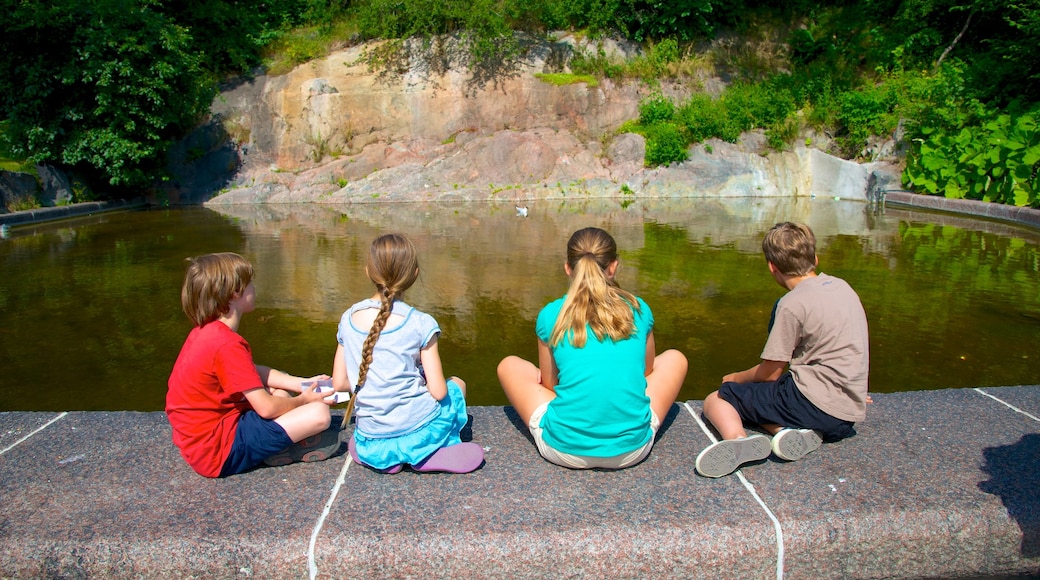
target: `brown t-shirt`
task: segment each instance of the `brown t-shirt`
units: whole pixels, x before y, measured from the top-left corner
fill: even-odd
[[[801,282],[778,301],[773,325],[761,356],[763,360],[788,362],[795,384],[811,403],[831,416],[848,421],[862,421],[865,417],[869,363],[868,328],[865,314],[857,294],[843,279],[820,273]]]

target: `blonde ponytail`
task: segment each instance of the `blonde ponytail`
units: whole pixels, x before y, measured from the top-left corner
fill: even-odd
[[[630,337],[636,332],[633,309],[638,310],[639,306],[635,296],[621,289],[607,271],[617,259],[616,243],[608,233],[598,228],[586,228],[574,233],[568,243],[568,264],[571,270],[571,284],[550,338],[550,345],[556,346],[569,337],[570,344],[579,348],[584,347],[587,340],[586,326],[601,341],[608,337],[617,342]]]

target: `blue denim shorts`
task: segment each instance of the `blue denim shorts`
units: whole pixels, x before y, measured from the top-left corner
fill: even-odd
[[[813,429],[821,432],[825,441],[836,441],[855,434],[854,423],[836,418],[824,412],[811,403],[800,391],[789,372],[785,372],[776,382],[752,383],[723,383],[718,392],[718,396],[735,408],[744,422],[757,425],[774,424],[789,428]]]
[[[244,472],[258,466],[267,458],[289,447],[293,442],[284,429],[276,421],[264,419],[254,411],[250,410],[241,415],[237,426],[235,437],[230,453],[221,470],[220,477],[224,477]]]

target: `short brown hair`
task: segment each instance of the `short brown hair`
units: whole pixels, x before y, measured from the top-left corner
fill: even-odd
[[[200,327],[229,312],[231,302],[237,294],[241,294],[254,278],[254,267],[242,256],[229,252],[208,254],[187,259],[188,266],[181,292],[182,310],[195,325]]]
[[[815,237],[812,231],[807,225],[790,222],[777,223],[767,234],[762,243],[763,251],[768,262],[772,263],[781,273],[790,276],[799,276],[804,275],[815,270],[817,260],[815,247],[816,243]]]

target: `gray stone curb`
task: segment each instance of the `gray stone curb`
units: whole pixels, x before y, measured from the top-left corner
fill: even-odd
[[[935,210],[1003,221],[1027,226],[1040,229],[1040,210],[1029,208],[982,201],[962,199],[948,199],[944,197],[925,195],[901,191],[891,191],[885,194],[885,204],[893,206]]]
[[[647,461],[623,471],[570,471],[542,461],[511,407],[472,407],[474,441],[486,448],[486,464],[472,475],[380,474],[348,462],[342,454],[324,462],[262,469],[221,480],[203,479],[188,468],[171,443],[169,426],[162,412],[0,413],[0,577],[208,577],[319,578],[338,577],[617,578],[957,578],[1040,573],[1040,385],[877,394],[856,436],[789,463],[771,457],[718,480],[696,476],[692,460],[711,440],[701,421],[699,400],[675,404]]]
[[[0,225],[16,226],[65,219],[84,216],[106,212],[141,208],[149,205],[142,199],[128,200],[89,202],[15,212],[7,214],[0,214]]]

